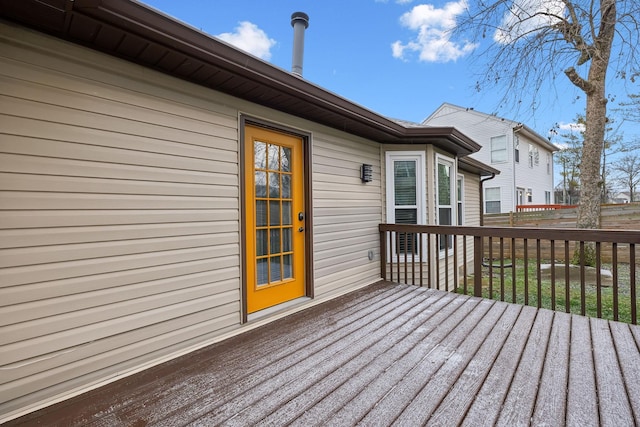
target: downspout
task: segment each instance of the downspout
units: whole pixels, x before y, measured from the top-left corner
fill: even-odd
[[[494,179],[496,176],[495,172],[490,174],[492,175],[483,179],[481,178],[479,183],[480,201],[480,226],[484,226],[484,197],[483,186],[484,182]]]

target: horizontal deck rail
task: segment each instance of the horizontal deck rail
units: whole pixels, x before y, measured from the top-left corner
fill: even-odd
[[[555,310],[638,324],[638,293],[639,283],[637,246],[640,242],[640,231],[572,229],[510,228],[391,224],[380,224],[380,276],[386,280],[452,291]],[[590,250],[595,251],[595,266],[589,267],[585,261]]]

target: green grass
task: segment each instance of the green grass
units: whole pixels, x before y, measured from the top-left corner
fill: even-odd
[[[515,301],[513,297],[512,275],[511,268],[505,268],[504,292],[501,291],[500,269],[494,267],[492,285],[489,280],[488,267],[483,269],[483,284],[482,297],[538,307],[538,282],[535,261],[529,261],[528,288],[525,293],[525,281],[524,264],[522,260],[516,260]],[[584,308],[581,299],[581,287],[579,281],[573,281],[569,282],[569,313],[582,314],[587,316],[615,320],[614,309],[614,287],[600,287],[600,314],[598,310],[598,291],[595,285],[586,284],[584,295]],[[561,278],[556,275],[555,284],[555,299],[553,295],[553,290],[550,279],[542,279],[540,283],[540,307],[566,312],[566,288],[564,274]],[[632,323],[632,304],[629,280],[629,264],[619,264],[618,271],[618,313],[617,320],[628,323]],[[638,277],[636,277],[636,323],[640,315],[640,311]],[[473,274],[467,280],[467,294],[473,295]],[[464,290],[463,286],[459,286],[456,292],[463,294]],[[505,260],[505,265],[510,264],[511,260]],[[610,267],[603,264],[602,268]]]

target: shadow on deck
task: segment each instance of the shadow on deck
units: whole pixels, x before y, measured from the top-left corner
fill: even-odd
[[[387,425],[494,425],[640,425],[640,327],[411,286],[381,282],[282,319],[14,421],[7,425],[93,425],[97,426],[198,425]]]

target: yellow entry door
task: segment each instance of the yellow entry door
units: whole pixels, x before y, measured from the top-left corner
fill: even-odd
[[[305,232],[303,150],[303,138],[248,125],[245,129],[245,169],[246,291],[247,312],[252,313],[305,295]]]

